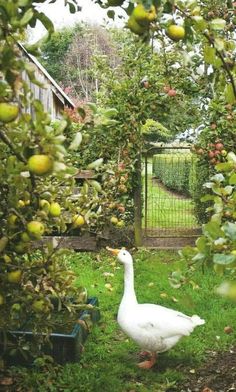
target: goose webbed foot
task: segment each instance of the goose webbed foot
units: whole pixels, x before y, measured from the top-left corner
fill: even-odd
[[[150,355],[150,359],[148,360],[146,360],[142,362],[138,363],[138,367],[142,369],[149,369],[153,367],[156,362],[157,356],[157,354],[155,353],[147,353]]]

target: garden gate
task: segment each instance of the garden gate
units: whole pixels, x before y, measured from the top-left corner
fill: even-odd
[[[189,244],[193,245],[200,232],[194,213],[194,206],[190,195],[194,179],[194,157],[189,147],[168,147],[154,147],[147,150],[143,155],[143,166],[142,178],[143,182],[144,208],[142,222],[142,229],[143,245],[149,247],[172,248],[180,248]]]

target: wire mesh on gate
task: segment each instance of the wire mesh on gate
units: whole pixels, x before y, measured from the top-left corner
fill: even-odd
[[[144,161],[143,183],[144,199],[144,204],[143,225],[146,236],[171,237],[187,237],[196,236],[199,229],[194,213],[194,207],[191,195],[194,184],[194,157],[188,147],[176,148],[170,147],[152,148],[145,154]]]

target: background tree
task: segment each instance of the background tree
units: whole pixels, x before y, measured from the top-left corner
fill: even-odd
[[[41,58],[45,67],[52,76],[64,87],[65,91],[77,101],[89,101],[93,99],[95,93],[99,90],[100,76],[93,67],[94,62],[93,57],[98,56],[105,57],[111,67],[115,67],[119,61],[114,44],[111,38],[111,34],[105,29],[97,25],[78,24],[70,29],[65,28],[57,32],[55,32],[51,40],[43,44]]]
[[[137,14],[136,4],[129,2],[129,8],[124,8],[129,16],[128,27],[135,33],[147,41],[152,37],[158,40],[162,39],[164,32],[166,41],[170,40],[175,42],[183,48],[182,55],[193,48],[209,77],[211,91],[205,103],[206,116],[203,117],[205,127],[196,149],[199,159],[199,169],[203,166],[207,167],[207,173],[211,176],[205,187],[211,190],[211,194],[205,196],[203,200],[211,203],[207,210],[210,214],[210,221],[203,226],[203,236],[196,241],[196,249],[189,248],[182,252],[183,256],[188,260],[195,263],[214,265],[216,271],[222,272],[228,268],[235,274],[235,223],[231,221],[235,214],[235,175],[234,171],[235,163],[235,156],[233,152],[226,149],[235,150],[235,138],[233,130],[235,126],[236,82],[235,45],[234,35],[235,27],[235,13],[236,3],[229,0],[224,5],[218,1],[201,3],[197,1],[174,1],[144,0],[140,2],[143,6],[142,15]],[[228,285],[224,293],[235,299],[235,286]],[[156,13],[155,20],[149,21],[148,16],[153,6]],[[96,0],[101,6],[109,7],[109,1],[105,4],[100,0]]]

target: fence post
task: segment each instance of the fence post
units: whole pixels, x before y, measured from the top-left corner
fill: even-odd
[[[135,246],[138,246],[136,247],[142,246],[142,181],[141,172],[142,168],[141,159],[141,153],[139,153],[135,166],[135,177],[134,198],[134,224]]]

